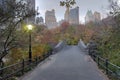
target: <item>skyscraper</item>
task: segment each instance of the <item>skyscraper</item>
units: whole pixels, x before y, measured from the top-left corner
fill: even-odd
[[[85,23],[87,23],[91,22],[98,23],[101,21],[101,14],[100,13],[96,11],[95,11],[93,14],[91,10],[88,10],[85,17]]]
[[[54,9],[51,11],[46,11],[45,16],[45,23],[49,29],[52,28],[56,27],[57,25],[55,14],[55,10]]]
[[[64,20],[70,23],[71,24],[79,24],[79,7],[75,7],[75,8],[69,10],[71,11],[66,10],[65,14],[64,15]],[[68,13],[69,13],[69,14],[68,15]]]
[[[101,14],[98,12],[94,12],[94,16],[95,22],[99,22],[101,19]]]
[[[29,8],[30,10],[35,11],[35,0],[26,0]],[[33,16],[27,19],[27,23],[33,24],[34,22],[35,24],[35,16]]]
[[[88,10],[85,17],[85,23],[94,22],[94,16],[91,10]]]
[[[70,10],[69,19],[69,23],[72,24],[79,24],[79,7],[76,7]]]

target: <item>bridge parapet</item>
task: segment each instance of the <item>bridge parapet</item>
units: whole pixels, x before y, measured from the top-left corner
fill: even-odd
[[[66,45],[66,41],[60,41],[55,47],[53,51],[54,53],[58,52],[63,49]]]
[[[84,42],[80,39],[80,41],[78,43],[78,48],[79,46],[81,50],[86,51],[87,47]]]

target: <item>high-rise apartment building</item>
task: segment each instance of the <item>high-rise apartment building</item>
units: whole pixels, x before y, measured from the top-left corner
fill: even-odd
[[[88,10],[85,17],[85,23],[94,22],[95,23],[99,23],[101,19],[101,14],[100,13],[96,11],[95,11],[93,14],[91,10]]]
[[[85,17],[85,23],[94,22],[94,16],[91,10],[88,10]]]
[[[55,10],[54,9],[51,11],[46,11],[45,14],[45,23],[46,25],[49,29],[52,28],[56,27],[57,25],[55,14]]]
[[[94,16],[95,22],[99,22],[101,19],[101,14],[98,12],[94,12]]]
[[[69,23],[72,24],[79,24],[79,7],[76,7],[70,10],[69,19]]]
[[[75,8],[69,10],[71,11],[66,10],[65,14],[64,15],[64,20],[70,23],[71,24],[79,24],[79,7],[75,7]],[[69,13],[69,14],[68,15],[68,13]]]
[[[26,0],[29,8],[30,10],[35,11],[35,0]],[[34,24],[35,22],[35,16],[33,16],[29,18],[28,17],[27,22],[29,24]]]

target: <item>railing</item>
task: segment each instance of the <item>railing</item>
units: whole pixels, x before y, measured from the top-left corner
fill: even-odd
[[[29,61],[31,60],[24,60],[24,58],[21,62],[8,66],[1,69],[0,70],[0,80],[4,80],[12,78],[14,76],[19,76],[24,74],[24,72],[26,72],[33,68],[39,63],[51,55],[52,55],[52,50],[48,52],[48,53],[41,56],[37,57],[32,60],[32,62]]]
[[[97,54],[97,49],[96,51],[97,47],[96,49],[95,45],[92,46],[91,45],[88,51],[89,55],[92,57],[95,62],[97,62],[98,66],[103,69],[105,70],[106,74],[110,76],[110,77],[113,76],[111,77],[117,79],[115,80],[120,80],[120,67],[108,61],[110,60],[106,59],[105,59],[101,57],[98,55]]]

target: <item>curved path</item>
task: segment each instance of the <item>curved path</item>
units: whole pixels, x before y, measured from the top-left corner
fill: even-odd
[[[76,46],[69,46],[67,47],[61,51],[56,54],[51,56],[43,62],[38,65],[34,70],[27,74],[23,76],[20,80],[108,80],[103,74],[97,67],[97,66],[90,57],[83,52]]]

